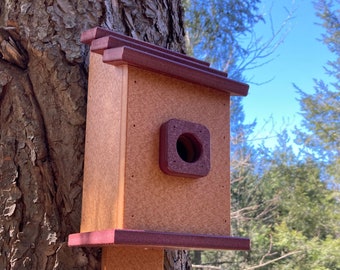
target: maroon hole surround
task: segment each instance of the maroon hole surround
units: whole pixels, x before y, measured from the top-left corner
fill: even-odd
[[[177,119],[172,119],[161,125],[160,133],[160,152],[159,161],[161,170],[165,173],[170,175],[193,178],[199,178],[208,175],[210,168],[210,134],[208,129],[203,125]]]

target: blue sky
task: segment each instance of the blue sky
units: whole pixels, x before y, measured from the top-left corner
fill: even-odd
[[[254,135],[257,139],[268,137],[272,138],[265,141],[268,146],[272,146],[275,140],[273,136],[285,127],[289,129],[299,125],[301,119],[299,115],[300,108],[297,100],[298,96],[292,84],[293,82],[305,91],[312,93],[314,85],[313,78],[324,79],[327,83],[327,79],[323,67],[332,56],[325,45],[317,40],[321,35],[323,28],[315,24],[315,22],[320,22],[316,15],[311,1],[303,0],[292,1],[288,0],[279,1],[271,0],[264,0],[262,6],[263,11],[266,15],[265,17],[269,22],[269,10],[272,5],[272,10],[271,14],[274,23],[274,27],[278,27],[287,16],[285,8],[290,9],[295,9],[294,18],[290,20],[288,27],[290,30],[284,41],[273,55],[273,61],[263,66],[246,72],[245,75],[249,78],[258,83],[264,82],[273,79],[269,82],[261,85],[251,84],[249,94],[243,101],[244,109],[246,117],[246,122],[251,122],[257,118],[257,129]],[[270,36],[270,24],[261,24],[256,29],[257,35],[261,35],[265,38]]]

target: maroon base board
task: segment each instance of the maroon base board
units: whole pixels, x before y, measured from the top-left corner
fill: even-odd
[[[132,246],[167,248],[202,250],[250,250],[250,240],[246,238],[226,236],[201,235],[191,234],[184,234],[163,232],[134,230],[114,229],[108,230],[79,233],[69,235],[68,244],[70,246],[104,246],[109,245]]]

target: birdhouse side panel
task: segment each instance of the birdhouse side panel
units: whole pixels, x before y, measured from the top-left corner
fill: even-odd
[[[91,53],[90,58],[87,113],[84,171],[83,194],[81,232],[98,230],[117,227],[119,223],[119,219],[121,196],[120,191],[124,183],[124,171],[125,167],[122,162],[125,156],[126,110],[126,95],[127,67],[122,66],[118,68],[102,63],[102,55]]]
[[[128,97],[126,166],[124,199],[123,228],[149,230],[218,235],[229,235],[230,231],[229,150],[229,94],[171,77],[129,66],[128,70]],[[205,126],[210,131],[210,170],[207,176],[196,178],[174,176],[164,173],[159,166],[159,154],[160,126],[171,119],[180,119]]]

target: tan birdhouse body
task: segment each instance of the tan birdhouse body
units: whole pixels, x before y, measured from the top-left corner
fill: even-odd
[[[109,65],[102,62],[102,55],[92,53],[89,82],[87,127],[86,136],[83,208],[81,231],[89,231],[115,228],[134,229],[221,235],[230,235],[229,170],[229,93],[219,91],[125,64],[118,66]],[[210,171],[207,176],[197,179],[167,175],[159,168],[159,152],[160,128],[162,124],[174,118],[202,124],[209,129],[212,158]]]
[[[70,246],[103,244],[122,245],[137,245],[151,247],[172,247],[195,248],[249,249],[249,239],[234,238],[230,236],[230,135],[230,95],[247,95],[248,86],[228,79],[224,73],[211,69],[206,63],[148,44],[130,39],[104,29],[96,28],[83,33],[83,41],[91,44],[89,76],[84,174],[81,233],[70,236],[69,242]]]

